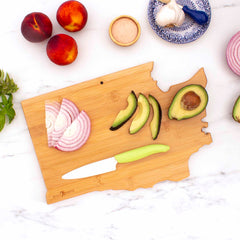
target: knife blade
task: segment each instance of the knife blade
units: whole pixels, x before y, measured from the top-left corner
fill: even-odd
[[[79,179],[97,175],[102,174],[116,170],[118,164],[133,162],[151,155],[163,152],[167,152],[170,148],[168,145],[158,144],[150,144],[152,145],[148,145],[134,149],[121,153],[109,158],[105,159],[92,163],[82,166],[67,173],[62,176],[62,179]]]

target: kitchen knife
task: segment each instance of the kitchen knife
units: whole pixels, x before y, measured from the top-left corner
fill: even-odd
[[[117,162],[118,163],[127,163],[135,161],[157,153],[163,152],[167,152],[170,148],[168,145],[156,144],[150,144],[152,145],[148,145],[134,149],[121,153],[109,158],[92,163],[83,166],[73,170],[69,172],[62,176],[62,179],[75,179],[84,178],[109,172],[117,170],[116,169]]]

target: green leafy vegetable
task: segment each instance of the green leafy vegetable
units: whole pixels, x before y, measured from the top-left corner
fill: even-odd
[[[14,93],[18,90],[18,86],[14,83],[13,79],[9,77],[8,73],[6,73],[6,77],[3,71],[1,69],[0,71],[0,95],[8,95]]]
[[[6,121],[6,116],[8,119],[9,124],[11,123],[14,118],[16,114],[14,109],[13,106],[13,96],[12,94],[16,92],[18,90],[18,86],[14,83],[13,79],[9,77],[8,72],[5,77],[4,71],[0,70],[0,131],[4,128]]]
[[[0,114],[0,132],[2,130],[5,124],[5,116]]]

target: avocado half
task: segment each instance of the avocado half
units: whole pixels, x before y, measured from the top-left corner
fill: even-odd
[[[132,122],[129,130],[130,134],[134,134],[138,132],[145,124],[147,121],[149,117],[150,111],[150,106],[147,98],[141,93],[140,92],[138,99],[138,109],[139,107],[137,114],[134,118]]]
[[[240,123],[240,96],[239,96],[235,103],[233,108],[233,112],[232,115],[234,120]]]
[[[152,138],[154,141],[158,136],[160,129],[162,117],[162,112],[161,107],[159,103],[155,97],[151,95],[149,95],[148,99],[151,106],[152,106],[153,112],[153,116],[152,120],[150,124],[150,127]]]
[[[128,105],[125,109],[120,111],[114,121],[110,129],[111,130],[113,131],[118,129],[126,123],[132,116],[135,112],[137,108],[137,101],[138,101],[135,93],[133,92],[135,91],[131,91],[131,92],[127,99]]]
[[[198,115],[199,114],[206,108],[208,101],[208,95],[205,89],[205,88],[200,85],[194,84],[190,85],[188,85],[179,90],[173,99],[171,104],[169,108],[168,115],[169,119],[174,119],[179,120],[191,118]]]

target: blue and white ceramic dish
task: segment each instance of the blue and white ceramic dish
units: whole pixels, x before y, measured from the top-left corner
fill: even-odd
[[[158,0],[150,0],[148,8],[148,19],[150,24],[152,28],[158,36],[167,41],[173,43],[179,44],[183,44],[191,42],[196,40],[202,36],[206,31],[210,23],[211,17],[211,8],[208,0],[177,0],[177,3],[183,6],[187,6],[192,9],[197,10],[204,11],[208,16],[208,21],[205,25],[200,25],[195,22],[186,14],[185,20],[183,24],[179,27],[160,27],[156,22],[156,16],[159,10],[164,4]]]

